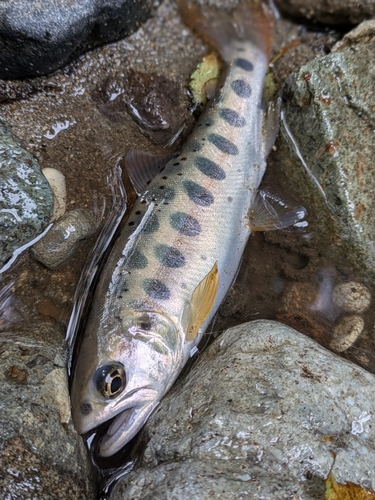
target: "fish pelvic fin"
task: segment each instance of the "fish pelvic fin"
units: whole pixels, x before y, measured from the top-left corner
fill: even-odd
[[[185,326],[186,336],[187,341],[193,341],[204,321],[207,317],[213,306],[218,288],[218,264],[216,261],[215,263],[210,271],[200,282],[195,289],[192,295],[191,301],[185,308],[183,315],[182,322]]]
[[[275,192],[269,189],[260,189],[257,193],[254,199],[249,215],[249,223],[252,231],[260,231],[281,230],[293,227],[304,227],[308,224],[305,220],[307,216],[307,210],[302,206],[296,206]]]
[[[220,54],[224,61],[228,62],[231,58],[232,54],[234,41],[250,41],[265,52],[269,60],[272,25],[272,15],[270,9],[259,0],[240,0],[238,4],[232,12],[213,6],[199,6],[195,3],[189,0],[178,0],[178,6],[184,23],[194,31],[209,44],[213,46]]]

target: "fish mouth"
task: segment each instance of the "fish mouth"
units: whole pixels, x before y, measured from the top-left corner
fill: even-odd
[[[124,410],[115,417],[108,429],[106,433],[101,439],[99,443],[98,450],[99,455],[103,457],[109,457],[113,455],[123,448],[139,431],[143,426],[151,414],[158,405],[160,401],[156,401],[139,407],[135,406]]]

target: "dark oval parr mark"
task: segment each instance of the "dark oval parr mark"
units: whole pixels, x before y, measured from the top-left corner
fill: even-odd
[[[234,61],[234,65],[246,71],[250,72],[254,70],[254,67],[252,63],[246,59],[242,58],[238,58]]]
[[[137,249],[136,248],[130,257],[127,263],[127,266],[132,269],[143,269],[147,267],[148,263],[147,257],[141,252]]]
[[[181,234],[187,236],[198,236],[201,232],[201,227],[198,220],[186,213],[182,212],[177,212],[172,214],[170,218],[170,222],[171,226]]]
[[[222,118],[230,125],[234,127],[239,128],[243,127],[246,125],[246,121],[244,117],[243,117],[238,113],[234,110],[227,108],[222,108],[219,113],[221,118]]]
[[[213,134],[208,135],[208,140],[221,151],[227,154],[234,155],[238,155],[239,153],[238,147],[232,142],[224,137],[218,134]]]
[[[182,253],[177,249],[171,246],[161,244],[156,247],[155,253],[160,263],[164,266],[170,268],[182,268],[185,264],[185,259]]]
[[[249,98],[251,94],[251,88],[249,84],[244,80],[240,79],[236,79],[238,80],[234,80],[231,84],[231,87],[234,92],[238,97],[243,98]]]
[[[168,300],[171,294],[169,289],[162,281],[155,279],[145,279],[143,284],[146,294],[151,298],[161,300]]]
[[[208,206],[212,204],[214,200],[212,193],[203,187],[196,183],[192,181],[185,181],[183,184],[186,192],[189,198],[196,204],[203,206]]]
[[[148,234],[156,232],[159,228],[160,224],[157,216],[154,212],[153,214],[151,214],[144,227],[143,230],[146,234]]]
[[[203,157],[197,157],[195,160],[195,164],[200,171],[204,174],[213,179],[218,180],[224,180],[226,177],[226,173],[221,167],[211,160],[207,158]]]

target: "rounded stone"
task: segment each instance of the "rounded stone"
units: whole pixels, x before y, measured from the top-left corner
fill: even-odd
[[[338,284],[334,289],[332,297],[334,303],[343,309],[344,311],[354,313],[361,313],[365,311],[369,308],[371,301],[371,294],[368,288],[364,284],[352,281]]]
[[[19,139],[8,129],[4,123],[0,122],[0,269],[9,260],[29,244],[46,229],[53,213],[54,203],[52,190],[41,170],[39,164],[29,152],[24,149]]]
[[[0,28],[0,79],[9,79],[46,74],[55,70],[82,53],[97,46],[125,37],[135,31],[150,15],[155,4],[154,0],[46,0],[42,2],[30,2],[26,0],[14,0],[10,2],[0,2],[0,17],[2,21]]]
[[[311,310],[313,305],[318,300],[319,294],[319,290],[314,284],[310,283],[297,283],[289,283],[286,288],[282,297],[283,310],[288,311],[305,311]]]
[[[337,352],[342,352],[346,350],[353,345],[358,338],[362,332],[364,327],[364,321],[362,317],[358,315],[345,315],[338,320],[335,326],[333,331],[333,335],[332,339],[330,343],[330,348]]]
[[[53,168],[48,167],[41,170],[46,178],[52,189],[54,198],[54,210],[51,222],[56,220],[64,215],[66,208],[66,187],[65,176],[59,171]]]
[[[86,210],[80,209],[76,209],[66,213],[57,221],[44,237],[37,242],[31,249],[31,253],[34,258],[50,269],[55,269],[69,261],[73,256],[84,241],[92,235],[96,228],[96,224],[92,217]]]

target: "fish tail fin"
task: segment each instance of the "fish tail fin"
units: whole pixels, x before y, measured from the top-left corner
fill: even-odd
[[[182,18],[185,24],[193,30],[220,53],[224,61],[229,61],[232,55],[234,41],[250,41],[262,50],[269,58],[272,23],[272,17],[270,9],[259,0],[241,0],[232,12],[212,6],[201,7],[189,0],[179,0],[178,4]]]

